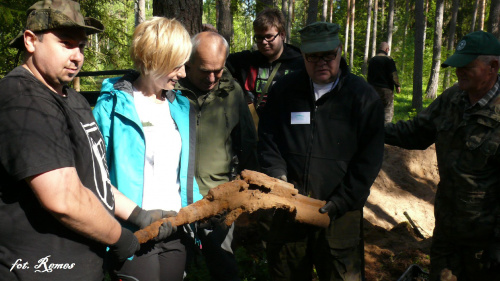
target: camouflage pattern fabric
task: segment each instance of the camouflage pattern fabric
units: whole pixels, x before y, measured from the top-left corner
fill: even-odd
[[[460,256],[470,254],[474,250],[466,251],[462,249],[483,249],[495,241],[500,241],[500,157],[500,76],[496,84],[482,100],[471,106],[465,93],[456,85],[448,89],[414,119],[410,121],[386,125],[386,143],[409,149],[424,149],[435,143],[440,176],[440,180],[435,200],[435,209],[436,227],[434,231],[435,240],[431,250],[431,262],[435,273],[439,257],[457,255],[461,261],[474,260],[474,257]],[[466,270],[466,266],[460,263],[453,265],[458,269]],[[438,241],[448,241],[448,246],[442,245]],[[451,253],[443,254],[451,249]]]

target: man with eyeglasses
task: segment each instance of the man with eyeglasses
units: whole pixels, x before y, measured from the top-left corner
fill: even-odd
[[[276,8],[267,8],[257,15],[253,23],[254,33],[253,39],[257,47],[258,51],[244,51],[232,54],[228,57],[226,65],[229,70],[244,90],[251,110],[254,114],[254,119],[257,124],[255,110],[260,113],[260,109],[265,105],[267,94],[276,80],[290,72],[297,70],[303,67],[303,60],[300,51],[297,47],[284,43],[285,37],[285,22],[284,17],[280,10]]]
[[[392,121],[394,113],[394,89],[396,89],[396,93],[400,93],[400,84],[396,67],[394,60],[388,55],[389,49],[389,44],[386,42],[381,42],[376,55],[369,60],[367,79],[369,83],[373,86],[383,102],[384,106],[385,122],[388,123]]]
[[[259,158],[262,170],[270,176],[284,179],[293,184],[300,194],[327,201],[317,212],[328,213],[331,219],[330,227],[323,229],[289,221],[285,212],[276,212],[267,241],[267,256],[272,280],[311,280],[314,265],[320,280],[362,280],[364,273],[362,231],[362,209],[369,194],[369,190],[381,167],[384,145],[383,104],[374,89],[362,78],[350,73],[345,59],[341,57],[342,47],[338,36],[339,24],[316,22],[300,30],[301,48],[305,62],[305,69],[285,76],[276,83],[269,94],[267,103],[261,114],[259,129]]]

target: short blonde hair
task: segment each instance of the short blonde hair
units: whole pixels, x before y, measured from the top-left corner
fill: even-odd
[[[142,23],[137,26],[134,32],[130,51],[131,57],[137,70],[143,75],[152,75],[156,77],[166,76],[176,68],[185,64],[189,58],[192,47],[191,40],[189,34],[182,24],[175,19],[169,19],[162,17],[155,17]]]

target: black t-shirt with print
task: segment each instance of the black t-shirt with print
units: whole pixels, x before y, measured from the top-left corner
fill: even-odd
[[[28,177],[64,167],[75,167],[79,177],[85,187],[92,191],[110,213],[114,213],[114,199],[111,189],[105,156],[105,145],[86,100],[79,94],[70,88],[66,88],[67,97],[58,96],[34,77],[29,71],[22,67],[17,67],[0,81],[0,248],[0,276],[6,280],[103,280],[102,264],[105,246],[82,236],[65,227],[43,208],[24,179]]]

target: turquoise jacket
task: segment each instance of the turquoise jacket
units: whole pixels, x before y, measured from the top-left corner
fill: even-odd
[[[94,116],[101,131],[106,144],[106,157],[111,183],[115,186],[126,196],[140,206],[142,205],[144,174],[145,148],[145,138],[141,122],[136,112],[133,96],[132,82],[140,76],[136,71],[122,77],[112,78],[103,80],[101,92],[93,112]],[[194,163],[196,136],[195,131],[196,126],[194,112],[190,106],[189,100],[177,91],[168,91],[167,94],[171,115],[179,130],[182,142],[179,176],[180,184],[180,193],[183,207],[197,201],[202,198],[196,181],[194,177]]]

